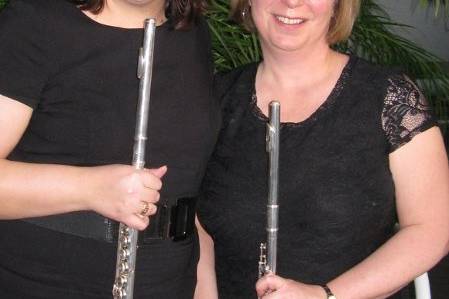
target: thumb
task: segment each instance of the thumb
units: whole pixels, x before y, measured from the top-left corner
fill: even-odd
[[[158,168],[152,169],[148,169],[149,172],[156,176],[160,179],[166,174],[167,170],[167,166],[165,165],[163,166],[162,166]]]
[[[272,274],[268,274],[257,281],[256,286],[256,291],[259,298],[262,297],[268,293],[270,293],[279,289],[285,284],[285,279],[282,278],[278,276]]]

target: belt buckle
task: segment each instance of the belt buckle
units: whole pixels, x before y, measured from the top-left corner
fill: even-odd
[[[166,203],[158,205],[158,212],[154,215],[150,216],[150,225],[140,234],[138,241],[140,244],[144,244],[153,240],[165,240],[169,239],[176,242],[184,240],[189,236],[193,234],[195,223],[195,217],[196,197],[185,197],[176,199],[176,204],[172,205]]]
[[[184,240],[193,233],[194,230],[196,198],[194,197],[185,197],[178,199],[176,205],[172,206],[170,212],[170,220],[168,232],[169,233],[168,237],[175,241],[179,241]]]

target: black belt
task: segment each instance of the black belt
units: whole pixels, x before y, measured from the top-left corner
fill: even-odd
[[[158,204],[158,209],[155,215],[150,216],[150,225],[143,231],[139,231],[138,245],[146,244],[154,240],[167,240],[180,241],[186,239],[194,233],[195,229],[195,223],[196,197],[184,197],[173,200],[160,200],[165,204]],[[78,212],[34,218],[24,220],[24,221],[50,229],[83,237],[91,238],[109,242],[117,242],[119,223],[95,213],[87,211]],[[172,205],[167,202],[174,202]]]
[[[146,244],[154,240],[165,240],[170,239],[174,241],[180,241],[185,239],[194,233],[196,199],[195,197],[191,198],[187,197],[177,199],[176,204],[170,206],[166,205],[159,205],[155,215],[150,216],[150,225],[144,230],[139,232],[138,244]],[[119,223],[115,221],[111,227],[113,234],[113,242],[118,240],[118,231]]]

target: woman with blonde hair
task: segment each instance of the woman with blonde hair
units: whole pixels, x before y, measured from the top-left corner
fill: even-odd
[[[224,118],[221,134],[205,177],[198,215],[201,225],[201,255],[196,298],[217,298],[202,295],[205,291],[214,293],[222,299],[254,298],[361,299],[389,297],[434,265],[449,251],[449,168],[442,137],[426,100],[414,83],[402,73],[373,65],[355,56],[336,52],[331,46],[349,36],[360,6],[359,0],[238,0],[233,2],[232,16],[249,29],[258,31],[264,60],[234,70],[217,78],[217,93],[221,99]],[[269,101],[278,100],[281,105],[278,256],[277,275],[267,275],[257,281],[260,242],[266,240],[267,168],[267,154],[265,150],[265,134]],[[217,285],[213,282],[216,271]],[[400,230],[394,229],[398,221]]]

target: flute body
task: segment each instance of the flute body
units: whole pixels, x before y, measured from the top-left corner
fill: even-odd
[[[153,60],[156,23],[156,19],[146,19],[144,23],[144,36],[143,45],[140,50],[139,57],[137,75],[140,80],[136,122],[135,136],[133,152],[133,166],[137,169],[143,169],[145,164],[145,148],[147,137],[147,129],[149,110]],[[138,231],[120,222],[118,238],[117,258],[115,279],[112,292],[114,299],[133,299],[137,247],[138,235]]]
[[[266,243],[261,243],[260,247],[259,268],[259,277],[269,273],[275,274],[277,265],[277,245],[278,223],[278,209],[279,211],[278,198],[279,170],[279,152],[280,130],[280,103],[276,101],[272,101],[269,105],[269,121],[267,124],[266,141],[266,145],[269,158],[269,164],[268,169],[269,173],[268,184],[267,220],[267,225],[266,229],[267,235],[267,239]]]

